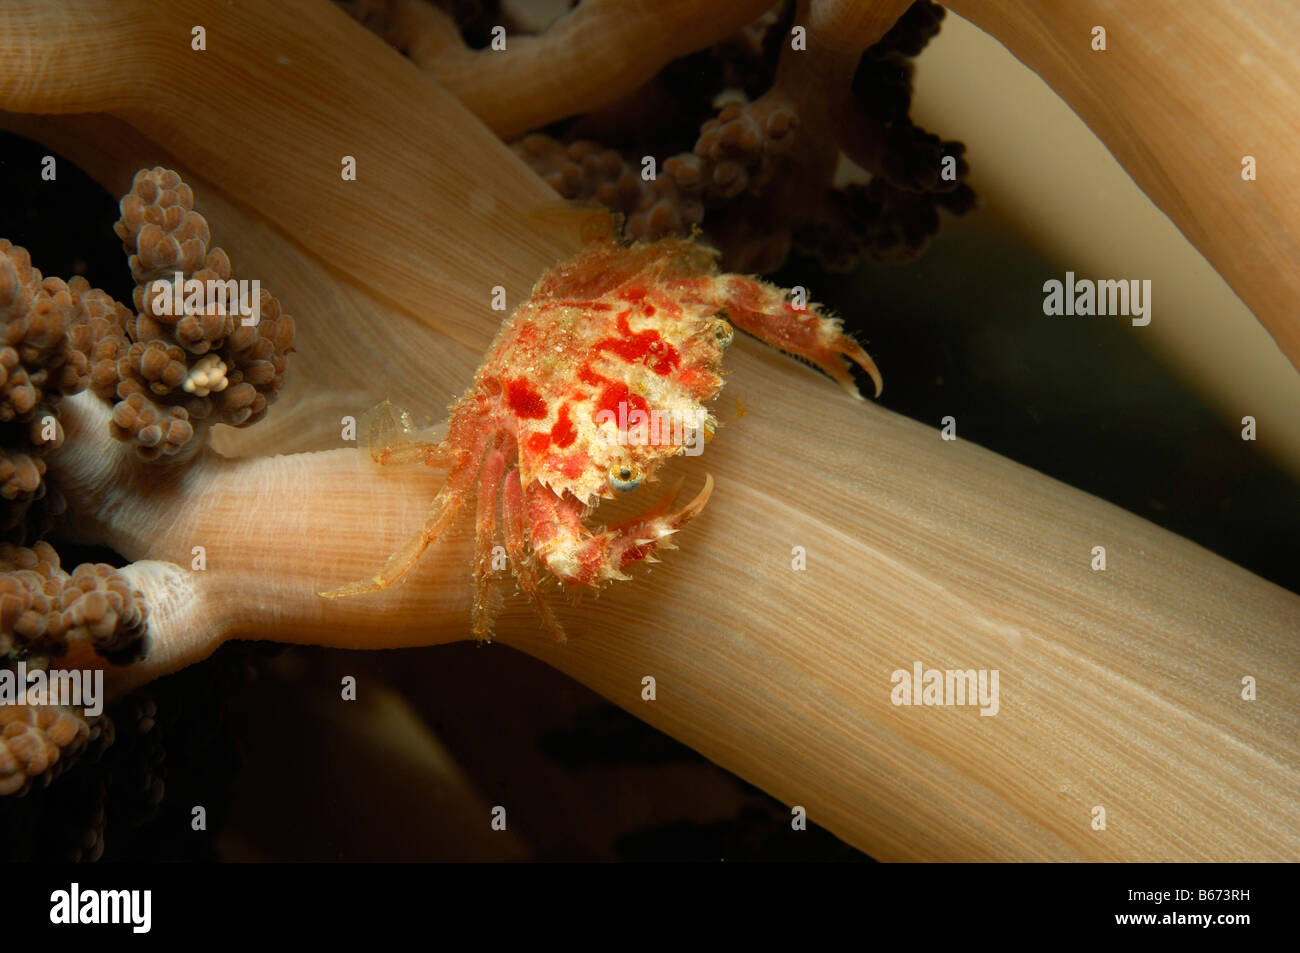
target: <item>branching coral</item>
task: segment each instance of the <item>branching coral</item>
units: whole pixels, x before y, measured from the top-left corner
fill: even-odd
[[[31,503],[41,500],[44,508],[36,523],[62,511],[62,500],[46,491],[44,453],[60,445],[64,436],[58,421],[58,399],[84,389],[89,379],[89,356],[98,322],[115,307],[104,293],[91,290],[84,280],[43,279],[24,249],[0,239],[0,378],[0,497],[4,502],[0,531],[22,538]]]
[[[147,461],[194,451],[212,421],[246,426],[261,418],[282,384],[295,323],[265,289],[245,316],[236,311],[230,261],[221,248],[208,249],[209,226],[193,208],[193,194],[174,171],[142,169],[121,204],[122,218],[117,224],[135,280],[135,315],[81,278],[43,278],[24,249],[0,240],[0,329],[5,337],[0,364],[4,379],[0,408],[7,444],[0,459],[5,529],[18,539],[44,530],[64,509],[63,496],[45,486],[46,456],[61,449],[66,437],[58,416],[60,400],[88,388],[111,408],[105,430]],[[42,671],[80,646],[113,665],[127,665],[145,653],[146,603],[128,574],[104,564],[83,564],[68,574],[51,544],[41,541],[30,549],[0,542],[0,667],[13,676],[15,663]],[[90,730],[83,716],[67,708],[18,706],[6,718],[0,740],[0,792],[12,793],[66,765],[85,745]],[[33,525],[30,504],[45,500],[41,524]]]
[[[122,203],[122,218],[117,224],[136,282],[134,315],[83,279],[42,279],[24,249],[0,242],[0,318],[4,323],[5,347],[0,353],[0,421],[21,424],[20,447],[0,457],[0,495],[13,503],[28,503],[42,495],[42,448],[57,447],[63,439],[55,414],[57,398],[89,387],[114,405],[113,434],[134,444],[144,459],[175,454],[194,444],[197,423],[251,424],[262,418],[284,381],[285,360],[294,336],[293,319],[280,313],[278,301],[263,288],[245,315],[236,310],[238,282],[232,279],[229,259],[221,248],[208,249],[208,224],[193,208],[193,194],[173,171],[142,170]],[[24,510],[10,506],[5,514],[11,528]]]
[[[43,777],[48,781],[60,770],[71,763],[86,747],[91,737],[91,727],[81,713],[58,706],[45,704],[35,705],[17,704],[0,708],[0,795],[12,795],[25,791],[36,778]]]
[[[230,790],[242,762],[241,748],[247,717],[241,702],[252,677],[254,660],[266,652],[258,646],[229,645],[206,664],[150,684],[111,705],[91,725],[71,757],[65,754],[40,779],[47,782],[56,772],[58,781],[22,797],[0,798],[0,861],[89,861],[137,856],[142,852],[159,859],[211,859],[211,843],[231,796]],[[49,718],[49,705],[8,713],[8,720]],[[196,803],[206,807],[209,833],[193,830],[191,811]],[[24,735],[21,742],[32,750],[34,740]],[[4,761],[0,751],[0,786],[3,782]],[[6,719],[6,709],[0,709],[0,722]]]
[[[0,658],[61,657],[72,643],[82,643],[114,664],[127,664],[142,652],[145,608],[140,594],[111,566],[100,564],[80,564],[71,575],[61,569],[57,552],[43,540],[30,549],[0,543]]]
[[[69,282],[42,276],[24,250],[0,239],[0,378],[0,430],[5,435],[0,457],[1,527],[14,540],[42,531],[65,510],[63,497],[45,483],[47,453],[56,452],[66,439],[59,416],[61,398],[83,391],[90,381],[100,335],[124,317],[125,310],[79,277]],[[70,574],[61,569],[58,555],[47,542],[29,549],[0,542],[0,671],[13,677],[17,661],[40,670],[78,644],[110,661],[125,664],[143,652],[144,607],[138,593],[112,566],[85,563]],[[26,789],[36,777],[50,778],[81,753],[92,733],[92,725],[79,712],[55,705],[18,704],[0,708],[0,793],[11,794]]]
[[[943,9],[924,0],[913,5],[884,37],[867,47],[860,56],[809,54],[778,29],[780,55],[772,87],[751,103],[730,102],[703,125],[692,152],[665,161],[664,169],[684,194],[698,197],[721,214],[710,216],[706,226],[730,251],[729,264],[742,270],[772,270],[782,265],[791,246],[818,257],[831,270],[848,270],[862,257],[898,262],[914,257],[939,228],[938,208],[961,214],[973,206],[974,194],[964,182],[967,171],[960,142],[946,142],[916,127],[906,116],[910,98],[910,61],[937,30]],[[794,24],[807,23],[806,42],[819,51],[830,45],[828,34],[835,34],[837,43],[850,43],[855,24],[837,16],[813,16],[808,2],[798,5]],[[835,188],[833,183],[841,153],[872,174],[870,184]]]
[[[1294,670],[1296,598],[1132,516],[962,442],[945,446],[930,428],[828,394],[810,370],[738,342],[729,385],[753,410],[722,433],[703,460],[719,487],[688,550],[624,591],[560,613],[575,638],[553,648],[522,605],[507,606],[497,630],[499,639],[545,659],[882,858],[1285,858],[1300,847],[1291,807],[1297,790],[1296,686],[1278,681],[1253,707],[1224,703],[1241,673]],[[69,532],[145,562],[123,569],[149,602],[147,659],[108,672],[121,688],[204,657],[224,639],[238,636],[361,647],[420,645],[462,637],[472,595],[462,580],[473,548],[462,526],[400,588],[361,599],[326,604],[315,592],[369,571],[426,512],[431,481],[425,472],[379,472],[355,449],[271,456],[338,444],[339,417],[385,397],[434,409],[468,380],[501,320],[484,302],[498,284],[517,303],[537,276],[569,253],[572,238],[527,216],[553,193],[456,101],[339,12],[302,0],[251,10],[186,0],[167,13],[177,37],[209,17],[237,39],[197,57],[133,1],[107,6],[51,2],[6,5],[0,75],[0,106],[35,113],[108,112],[132,122],[97,140],[84,120],[42,123],[41,137],[73,136],[64,152],[113,187],[166,144],[189,179],[204,181],[218,231],[313,324],[300,346],[294,430],[276,429],[276,414],[246,435],[240,461],[199,454],[180,481],[159,481],[107,429],[109,409],[87,392],[64,400],[65,440],[50,468],[68,474]],[[548,72],[523,44],[489,73],[533,69],[540,96],[497,94],[500,115],[539,101],[576,75],[568,114],[593,111],[631,92],[696,41],[707,45],[759,15],[763,3],[715,34],[690,25],[737,12],[730,5],[670,3],[633,10],[632,32],[659,18],[631,75],[596,95],[609,64],[579,57]],[[887,672],[918,657],[938,666],[979,660],[1017,686],[999,718],[920,718],[889,704]],[[880,19],[875,32],[843,30],[851,67],[901,10],[867,2],[852,6]],[[1135,573],[1089,573],[1085,555],[1100,533]],[[1088,808],[1099,801],[1124,804],[1124,822],[1103,837],[1088,827]],[[336,157],[359,152],[357,181],[339,182]],[[66,45],[53,25],[71,22],[97,42]],[[228,148],[228,115],[245,123],[247,149]],[[179,570],[195,544],[207,547],[207,571]],[[791,546],[805,547],[815,572],[790,572]],[[645,673],[655,673],[662,690],[652,706],[639,696]],[[506,137],[551,123],[538,112]],[[185,109],[203,95],[214,109]]]
[[[122,217],[115,228],[130,256],[136,314],[104,330],[96,340],[95,391],[103,398],[114,401],[113,433],[120,438],[133,441],[145,459],[181,452],[195,438],[195,422],[222,422],[241,427],[259,421],[283,384],[287,354],[294,338],[294,319],[281,313],[277,299],[262,288],[256,301],[245,302],[246,314],[236,309],[238,282],[232,280],[230,259],[220,247],[209,250],[208,222],[193,209],[193,192],[170,169],[141,170],[121,204]]]
[[[937,30],[943,9],[924,0],[913,5],[885,36],[865,50],[850,71],[850,57],[810,55],[790,37],[791,24],[808,24],[806,42],[818,51],[826,47],[826,31],[843,28],[834,18],[811,17],[808,3],[799,6],[796,14],[771,25],[765,52],[779,51],[770,87],[751,102],[731,101],[703,123],[692,150],[666,159],[663,169],[670,185],[656,185],[652,215],[634,209],[628,227],[634,235],[681,227],[661,211],[670,195],[688,210],[682,221],[694,224],[707,209],[706,232],[728,250],[728,265],[739,270],[770,271],[782,266],[791,247],[816,256],[831,270],[849,270],[862,256],[895,263],[915,256],[939,228],[938,208],[961,215],[974,204],[960,142],[945,142],[913,125],[907,116],[911,92],[911,60]],[[833,185],[841,152],[872,174],[870,184]],[[945,176],[944,159],[952,160]]]
[[[60,569],[58,555],[48,543],[40,542],[30,549],[0,543],[0,669],[13,678],[15,659],[33,669],[47,669],[50,661],[67,655],[70,648],[82,645],[112,663],[128,664],[144,652],[144,599],[121,573],[106,564],[82,564],[70,575]],[[88,718],[79,711],[59,704],[28,704],[22,702],[0,706],[0,796],[25,791],[38,777],[48,782],[112,725],[96,715]]]
[[[898,263],[916,256],[939,228],[939,208],[961,215],[974,205],[961,145],[925,132],[909,121],[912,60],[938,30],[944,9],[926,0],[914,3],[879,40],[875,20],[842,7],[829,15],[804,1],[777,5],[712,46],[666,65],[658,75],[620,101],[575,117],[555,106],[554,117],[570,119],[561,131],[532,133],[514,142],[515,151],[564,198],[601,204],[626,217],[626,234],[641,241],[688,234],[698,225],[724,251],[724,266],[735,271],[772,271],[783,265],[791,248],[816,256],[831,270],[848,270],[863,257]],[[448,29],[438,13],[412,4],[387,6],[387,16],[369,25],[438,76],[440,64],[467,54],[458,43],[438,41]],[[870,183],[834,184],[841,153],[871,174]],[[569,26],[562,21],[534,43],[552,45]],[[646,159],[662,164],[662,174],[646,174]],[[732,98],[715,110],[719,95]]]

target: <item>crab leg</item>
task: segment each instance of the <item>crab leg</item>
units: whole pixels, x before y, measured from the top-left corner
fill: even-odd
[[[594,535],[587,535],[581,528],[581,512],[577,500],[557,498],[552,492],[541,486],[528,498],[535,528],[534,548],[552,573],[566,585],[598,585],[604,581],[627,579],[624,569],[641,560],[653,561],[656,550],[674,548],[668,539],[701,511],[712,492],[713,479],[707,475],[704,487],[691,502],[675,513],[670,513],[682,484],[680,479],[648,510]]]
[[[475,565],[474,572],[475,596],[472,614],[472,631],[476,638],[490,640],[492,623],[495,607],[492,602],[491,579],[497,508],[500,500],[502,479],[505,467],[505,456],[494,444],[486,453],[480,470],[477,500]]]
[[[505,518],[505,535],[507,552],[514,568],[520,587],[532,602],[541,617],[545,627],[557,643],[564,643],[566,639],[563,629],[551,609],[542,596],[537,575],[529,561],[526,546],[527,537],[524,500],[519,470],[515,469],[510,471],[505,480],[503,509]]]
[[[875,383],[875,396],[879,397],[884,386],[881,375],[872,359],[854,339],[843,332],[839,319],[823,315],[815,303],[798,310],[787,298],[782,290],[761,281],[739,276],[731,276],[719,280],[725,289],[716,302],[734,325],[776,348],[809,361],[838,382],[854,397],[860,397],[851,374],[841,358],[846,358],[861,367]]]
[[[378,464],[382,466],[422,463],[432,467],[446,467],[451,465],[454,455],[445,443],[428,443],[416,441],[399,441],[380,447],[376,447],[371,450],[372,459]]]
[[[431,466],[450,466],[454,459],[454,452],[449,440],[433,443],[404,439],[412,430],[409,415],[385,400],[363,415],[360,422],[363,444],[368,447],[373,460],[379,465],[393,465],[410,464],[422,462]]]
[[[384,590],[400,580],[415,564],[424,551],[447,530],[462,506],[480,468],[482,442],[455,465],[433,503],[429,517],[421,530],[412,536],[395,552],[391,555],[381,570],[372,577],[319,593],[323,598],[345,597]]]

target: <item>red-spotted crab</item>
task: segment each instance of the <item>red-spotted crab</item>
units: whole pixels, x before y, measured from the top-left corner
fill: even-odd
[[[492,606],[490,585],[499,498],[503,512],[505,549],[519,583],[558,642],[564,632],[542,595],[535,559],[566,587],[595,587],[627,577],[625,569],[673,545],[667,539],[700,512],[713,490],[711,476],[691,502],[674,510],[680,481],[646,512],[599,530],[584,523],[601,500],[634,491],[672,455],[699,452],[717,423],[704,407],[722,388],[721,361],[736,326],[779,349],[810,361],[858,396],[844,357],[864,368],[880,393],[881,378],[872,360],[835,320],[762,280],[717,272],[716,252],[693,241],[674,239],[627,246],[606,238],[591,243],[575,258],[547,273],[502,327],[469,391],[453,406],[445,439],[436,444],[397,439],[390,419],[387,434],[371,450],[380,465],[420,462],[450,470],[425,525],[394,554],[374,577],[322,593],[331,598],[384,590],[401,579],[451,524],[471,493],[477,493],[475,592],[472,628],[476,638],[491,638]]]

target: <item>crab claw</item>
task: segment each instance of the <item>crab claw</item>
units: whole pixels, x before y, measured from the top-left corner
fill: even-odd
[[[860,397],[855,384],[842,363],[830,355],[841,354],[860,367],[872,380],[875,390],[875,397],[879,399],[883,390],[883,378],[874,361],[860,345],[850,336],[840,331],[829,348],[831,354],[824,359],[817,361],[818,366],[835,379],[854,397]]]
[[[691,502],[675,513],[668,514],[684,482],[680,479],[648,510],[607,530],[595,538],[608,540],[607,546],[608,562],[622,575],[622,570],[639,561],[655,561],[654,554],[657,549],[671,549],[676,548],[668,539],[700,513],[712,493],[713,483],[712,475],[706,475],[705,485]]]
[[[680,479],[650,508],[595,535],[556,540],[539,554],[551,572],[565,584],[597,586],[606,581],[628,579],[624,570],[640,560],[653,561],[656,550],[675,548],[668,539],[700,513],[712,493],[714,479],[707,475],[704,486],[691,502],[675,512],[671,512],[682,484]]]
[[[845,359],[859,366],[872,379],[877,399],[883,391],[883,379],[873,360],[854,339],[843,331],[841,321],[825,313],[814,302],[797,306],[787,300],[783,291],[765,282],[741,276],[732,275],[718,278],[713,303],[725,312],[734,325],[776,348],[804,359],[837,381],[854,398],[861,398]]]

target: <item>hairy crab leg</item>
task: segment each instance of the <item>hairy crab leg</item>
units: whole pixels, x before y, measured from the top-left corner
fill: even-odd
[[[515,468],[506,476],[503,497],[506,547],[520,587],[532,602],[542,619],[544,626],[558,644],[567,641],[564,631],[550,607],[543,598],[536,572],[529,562],[526,546],[527,536],[524,497],[519,471]]]
[[[846,358],[861,367],[871,378],[875,386],[875,396],[879,397],[883,389],[883,379],[873,360],[853,338],[843,332],[839,319],[823,315],[816,304],[810,303],[803,307],[796,307],[779,288],[757,280],[740,276],[730,276],[722,280],[725,291],[714,301],[733,324],[773,347],[809,361],[838,382],[855,397],[860,398],[851,373],[841,358]]]
[[[424,463],[430,466],[451,466],[454,461],[454,449],[448,440],[434,443],[405,439],[414,429],[409,414],[385,400],[362,415],[359,425],[363,443],[368,448],[373,460],[379,465],[394,465]]]
[[[454,454],[445,443],[428,443],[416,441],[399,441],[385,446],[372,448],[371,453],[372,459],[378,464],[383,466],[422,463],[432,467],[449,467],[453,465]]]
[[[389,588],[411,570],[424,551],[446,531],[463,505],[482,462],[482,440],[453,467],[433,503],[429,517],[423,527],[391,555],[381,570],[372,577],[319,593],[323,598],[339,598],[380,591]]]
[[[505,468],[505,456],[495,444],[487,451],[480,472],[477,500],[474,582],[475,595],[472,613],[472,632],[477,639],[490,640],[495,607],[492,602],[491,578],[497,509],[500,503],[502,481]]]
[[[668,539],[697,515],[704,507],[713,489],[713,478],[707,475],[705,485],[692,501],[676,512],[671,512],[682,484],[680,479],[648,510],[593,535],[566,530],[566,523],[571,527],[576,518],[579,529],[581,524],[577,501],[559,499],[543,486],[529,497],[533,525],[547,530],[557,528],[540,542],[535,539],[534,548],[551,572],[566,585],[597,585],[609,580],[626,579],[625,569],[640,561],[653,561],[655,550],[675,548]]]

